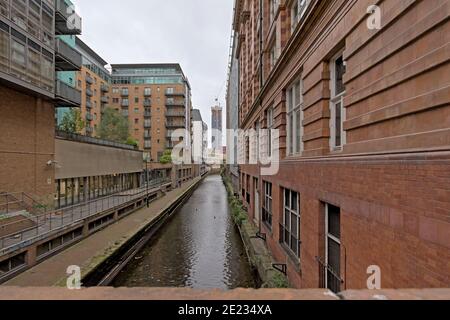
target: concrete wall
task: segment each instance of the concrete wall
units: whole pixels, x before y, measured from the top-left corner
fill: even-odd
[[[50,202],[54,192],[54,168],[46,165],[48,161],[53,159],[55,147],[54,140],[54,107],[51,103],[35,97],[15,91],[0,85],[0,111],[1,115],[0,126],[0,192],[24,192],[37,197],[43,202]]]
[[[142,165],[143,155],[141,151],[135,151],[79,142],[65,140],[57,138],[55,141],[55,146],[56,154],[55,158],[57,162],[56,169],[56,179],[60,179],[81,177],[98,176],[115,174],[140,172],[143,170]]]

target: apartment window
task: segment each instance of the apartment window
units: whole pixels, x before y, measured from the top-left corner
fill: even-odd
[[[135,97],[134,101],[135,99],[135,103],[139,103],[139,98],[137,97]]]
[[[343,129],[343,123],[345,120],[345,113],[344,104],[345,88],[343,78],[346,71],[346,68],[342,52],[331,60],[330,66],[331,74],[331,82],[330,80],[331,90],[330,109],[331,113],[330,130],[331,134],[330,145],[332,151],[341,150],[346,141],[345,131]]]
[[[150,95],[151,95],[151,88],[145,88],[144,91],[144,95],[147,95],[145,96]]]
[[[119,92],[119,88],[115,87],[113,88],[112,89],[112,93],[114,94],[118,94]]]
[[[278,51],[279,53],[279,51],[277,47],[276,40],[277,39],[273,40],[273,43],[271,47],[270,52],[269,61],[270,69],[273,69],[277,61],[279,56]]]
[[[167,88],[166,91],[168,94],[173,94],[174,92],[174,88]]]
[[[270,157],[272,156],[273,140],[272,142],[273,137],[272,135],[272,131],[274,128],[274,112],[273,108],[269,108],[266,112],[267,128],[267,156]]]
[[[78,80],[77,84],[79,89],[80,88],[82,87],[82,81],[80,80]]]
[[[301,80],[297,80],[287,91],[287,133],[288,155],[300,154],[303,150],[303,128],[302,124],[303,118],[303,83]]]
[[[300,232],[300,198],[298,193],[294,191],[288,189],[284,189],[283,221],[280,227],[280,242],[291,252],[297,257],[301,256],[299,248],[300,244],[299,238]]]
[[[340,277],[341,243],[340,238],[341,234],[340,229],[340,208],[326,203],[325,208],[325,232],[326,236],[325,243],[325,264],[324,268],[325,278],[324,276],[325,284],[325,288],[327,288],[334,292],[340,292],[340,289],[342,281]]]
[[[122,112],[123,116],[128,117],[129,113],[130,112],[126,109],[123,109]]]
[[[112,101],[114,103],[119,103],[119,98],[113,98]]]
[[[134,108],[134,113],[139,113],[139,108]]]
[[[264,182],[264,197],[263,204],[262,217],[262,221],[265,222],[268,227],[272,228],[272,219],[273,215],[272,210],[272,184],[267,182]]]
[[[134,119],[134,123],[137,124],[139,123],[139,119],[135,118],[137,119]]]
[[[122,88],[122,95],[129,95],[129,93],[128,88]]]
[[[275,18],[275,16],[277,12],[279,5],[279,0],[270,0],[270,24]]]
[[[308,6],[310,2],[310,0],[293,0],[295,1],[292,7],[291,12],[291,26],[292,32],[293,32],[298,24],[301,20],[305,13]]]
[[[5,25],[4,26],[0,20],[0,70],[7,71],[8,71],[9,65],[9,41],[10,43],[9,36],[9,27]]]
[[[20,75],[21,74],[25,74],[26,68],[26,53],[25,46],[23,43],[19,42],[12,38],[11,43],[11,60],[12,64],[11,65],[12,71],[16,71],[19,72],[19,77]]]

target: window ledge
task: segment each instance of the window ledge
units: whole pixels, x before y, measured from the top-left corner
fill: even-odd
[[[280,245],[281,247],[284,251],[286,255],[294,266],[296,272],[301,274],[301,266],[300,259],[297,257],[296,256],[287,245],[281,242]]]

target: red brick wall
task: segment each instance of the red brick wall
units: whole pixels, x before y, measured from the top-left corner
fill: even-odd
[[[47,166],[47,162],[54,159],[54,148],[55,116],[53,104],[38,98],[12,90],[0,85],[0,110],[1,114],[0,133],[0,191],[11,192],[25,192],[38,197],[44,202],[51,201],[54,191],[54,166]]]

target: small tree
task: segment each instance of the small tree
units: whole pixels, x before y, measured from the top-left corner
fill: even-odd
[[[76,108],[72,108],[64,114],[60,124],[59,124],[58,128],[63,131],[71,133],[81,133],[81,132],[85,127],[85,121],[82,120],[81,113],[80,109]]]
[[[139,146],[138,141],[137,142],[134,138],[130,137],[127,140],[126,144],[136,147],[138,147]]]
[[[172,162],[172,152],[170,150],[166,150],[160,158],[159,160],[161,164],[167,164]]]
[[[129,124],[127,118],[125,117],[116,110],[112,108],[106,108],[102,116],[101,122],[98,128],[97,133],[98,137],[102,139],[108,140],[121,143],[127,143],[129,136]]]

